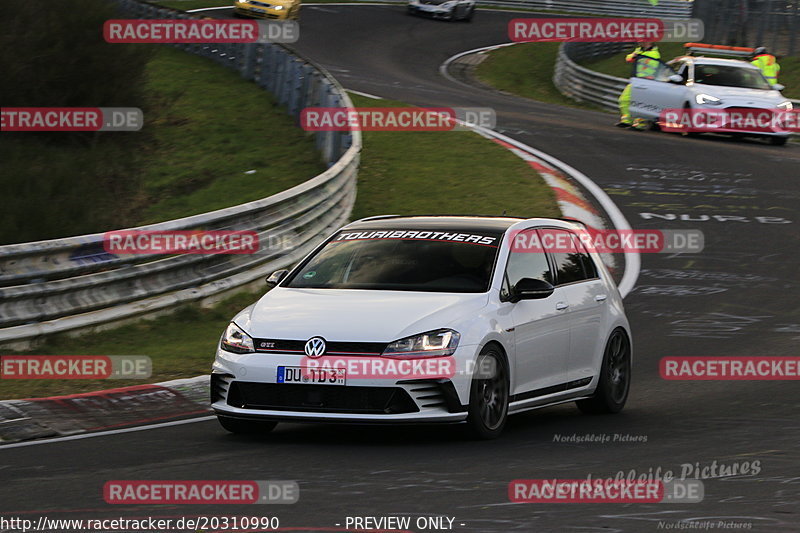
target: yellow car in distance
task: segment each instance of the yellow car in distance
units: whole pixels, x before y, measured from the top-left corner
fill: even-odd
[[[292,19],[297,20],[299,16],[301,0],[236,0],[234,3],[234,15],[244,17],[265,19],[282,20]]]

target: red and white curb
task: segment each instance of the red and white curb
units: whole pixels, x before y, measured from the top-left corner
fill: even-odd
[[[160,383],[125,387],[100,391],[54,397],[0,401],[0,443],[5,443],[47,437],[57,437],[154,423],[210,413],[209,400],[209,375],[175,380]]]

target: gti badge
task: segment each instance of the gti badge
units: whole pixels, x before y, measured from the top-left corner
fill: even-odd
[[[321,337],[311,337],[305,344],[304,350],[307,356],[313,358],[317,358],[321,356],[325,353],[326,349],[326,345],[325,340]]]

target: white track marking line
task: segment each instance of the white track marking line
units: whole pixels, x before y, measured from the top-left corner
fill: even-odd
[[[383,99],[381,97],[370,94],[350,89],[344,89],[347,91],[354,94],[364,97],[377,100]]]
[[[160,423],[149,425],[90,433],[47,439],[0,445],[0,452],[6,449],[41,445],[106,436],[120,434],[157,429],[165,427],[176,426],[208,421],[216,419],[216,416],[205,416],[203,417]]]
[[[397,6],[403,4],[397,3],[379,3],[360,2],[356,3],[302,3],[301,6],[373,6]],[[191,13],[212,10],[234,9],[232,5],[230,6],[224,6],[200,8],[184,11],[187,13]]]

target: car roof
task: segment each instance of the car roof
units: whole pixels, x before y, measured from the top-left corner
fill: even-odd
[[[526,218],[506,216],[470,216],[435,215],[413,216],[385,215],[366,218],[348,224],[345,228],[349,230],[360,229],[385,229],[389,228],[406,229],[416,229],[457,231],[484,231],[503,232],[513,225],[525,220]]]
[[[684,61],[688,60],[697,65],[705,65],[728,66],[756,69],[759,68],[745,61],[737,59],[716,58],[701,56],[681,56],[674,59],[677,61],[679,60]]]

